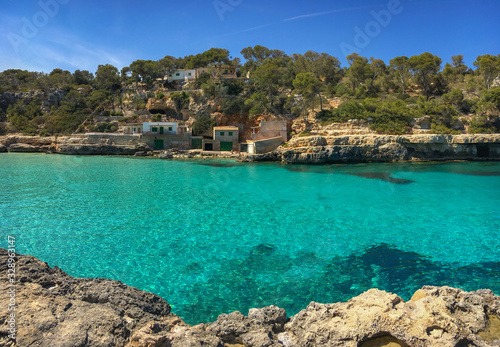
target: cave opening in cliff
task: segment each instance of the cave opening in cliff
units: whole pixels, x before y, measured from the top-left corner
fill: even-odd
[[[487,144],[478,144],[477,146],[476,144],[477,152],[477,156],[480,158],[488,158],[490,155],[489,145]]]

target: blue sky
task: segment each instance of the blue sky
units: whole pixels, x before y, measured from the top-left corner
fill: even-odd
[[[394,57],[403,55],[410,56],[427,52],[440,56],[445,64],[453,55],[464,54],[467,65],[471,66],[476,57],[483,54],[500,54],[500,25],[498,20],[500,1],[496,0],[316,0],[303,1],[289,0],[185,0],[181,1],[163,0],[138,1],[126,0],[42,0],[38,1],[16,0],[3,0],[0,15],[0,71],[11,68],[48,72],[55,68],[88,70],[94,73],[99,64],[112,64],[120,68],[137,59],[158,60],[166,55],[181,56],[200,53],[213,47],[228,49],[233,57],[239,57],[242,48],[259,44],[269,48],[283,50],[288,54],[305,52],[309,50],[328,53],[339,58],[343,66],[347,65],[344,56],[354,50],[363,56],[383,59],[387,63]]]

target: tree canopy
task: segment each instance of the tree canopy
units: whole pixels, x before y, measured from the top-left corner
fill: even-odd
[[[0,122],[7,121],[20,131],[32,134],[70,133],[95,112],[120,113],[124,104],[143,111],[149,98],[167,94],[166,88],[172,88],[165,77],[179,69],[206,68],[195,81],[187,85],[189,92],[170,95],[177,112],[190,112],[190,98],[200,94],[207,100],[212,98],[214,107],[225,115],[237,114],[251,117],[268,114],[293,116],[320,113],[321,120],[342,120],[359,117],[372,118],[377,130],[398,133],[406,130],[410,116],[431,116],[436,131],[448,132],[458,114],[475,115],[474,130],[494,129],[486,124],[500,115],[498,90],[493,81],[500,75],[500,55],[478,55],[471,69],[467,66],[463,54],[453,55],[444,66],[441,58],[427,52],[412,56],[398,56],[386,62],[375,57],[365,57],[355,53],[346,56],[347,66],[342,67],[339,59],[327,53],[310,50],[304,53],[287,54],[282,50],[257,45],[240,50],[243,61],[232,57],[227,49],[213,48],[201,53],[179,57],[167,55],[158,60],[136,60],[120,69],[110,64],[99,65],[96,71],[78,70],[72,72],[57,68],[48,73],[11,69],[0,72],[0,93],[9,92],[16,93],[34,90],[42,91],[45,96],[55,92],[55,100],[47,106],[41,98],[30,98],[22,102],[4,101],[0,103]],[[336,97],[343,102],[338,109],[328,108],[322,101]],[[223,70],[236,71],[237,78],[225,79]],[[391,127],[382,124],[393,122]],[[397,111],[402,116],[396,120]]]

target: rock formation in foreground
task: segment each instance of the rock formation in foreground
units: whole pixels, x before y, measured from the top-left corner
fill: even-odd
[[[167,302],[158,296],[111,280],[73,278],[57,267],[51,268],[45,263],[26,255],[17,255],[15,297],[17,346],[65,346],[69,347],[86,346],[215,346],[219,347],[266,346],[350,346],[354,347],[385,346],[500,346],[500,297],[485,289],[474,292],[466,292],[455,288],[426,286],[416,292],[410,301],[406,302],[394,294],[372,289],[344,303],[322,304],[313,302],[293,317],[287,318],[285,310],[274,306],[250,310],[247,316],[237,312],[220,315],[216,322],[190,326],[172,313]],[[8,337],[8,305],[11,300],[7,277],[8,252],[0,248],[0,346],[15,346],[14,341]]]

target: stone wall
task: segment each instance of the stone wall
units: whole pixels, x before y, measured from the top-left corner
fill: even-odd
[[[190,141],[192,137],[188,134],[184,135],[142,135],[142,141],[150,147],[155,149],[155,139],[163,140],[164,145],[163,149],[170,149],[174,148],[181,149],[190,149],[191,145]]]
[[[270,152],[276,149],[277,148],[284,142],[282,137],[274,137],[276,138],[271,138],[263,140],[253,142],[248,144],[248,148],[249,154],[252,149],[251,148],[252,145],[254,147],[253,151],[255,152],[252,154],[262,154]]]

